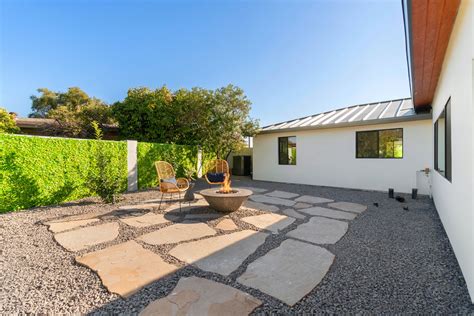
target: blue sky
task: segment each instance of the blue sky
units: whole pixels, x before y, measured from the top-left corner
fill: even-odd
[[[242,87],[252,102],[252,116],[259,119],[263,125],[359,103],[376,101],[409,96],[402,14],[400,0],[357,1],[303,1],[299,0],[277,1],[108,1],[104,0],[44,1],[0,0],[0,105],[25,117],[30,111],[30,95],[35,94],[37,88],[44,87],[57,91],[63,91],[72,86],[79,86],[89,94],[110,103],[124,98],[128,88],[140,86],[157,87],[165,84],[172,89],[198,87],[213,89],[231,83]]]

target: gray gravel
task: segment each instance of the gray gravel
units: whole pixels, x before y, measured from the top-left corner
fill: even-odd
[[[136,314],[152,301],[169,294],[181,277],[193,275],[210,279],[233,286],[263,300],[263,305],[255,310],[253,314],[356,313],[465,314],[474,313],[474,306],[470,302],[465,283],[449,242],[432,202],[424,196],[415,201],[406,196],[406,203],[402,204],[386,197],[385,193],[255,181],[233,178],[233,186],[250,186],[318,196],[340,201],[354,202],[368,205],[368,210],[349,223],[349,231],[336,245],[325,245],[337,258],[322,282],[298,303],[291,307],[257,290],[243,286],[235,281],[245,270],[249,263],[280,245],[286,238],[285,233],[308,221],[309,217],[297,220],[279,235],[269,234],[265,243],[228,277],[203,271],[192,266],[187,266],[166,254],[174,245],[156,246],[142,245],[161,254],[165,260],[183,267],[177,273],[153,283],[126,300],[105,290],[96,274],[74,262],[75,255],[105,248],[170,224],[138,229],[120,223],[120,236],[115,240],[75,254],[66,251],[53,240],[52,235],[42,223],[46,220],[68,215],[86,213],[95,210],[115,210],[118,206],[142,202],[159,196],[155,190],[126,195],[119,205],[102,205],[95,199],[88,199],[55,207],[44,207],[21,212],[0,215],[0,314],[23,313],[51,313]],[[229,215],[241,229],[256,228],[238,219],[262,213],[243,210]],[[214,227],[220,219],[205,221]],[[103,221],[116,221],[116,217],[106,216]],[[115,216],[127,216],[122,212],[116,212]],[[409,211],[402,210],[402,206],[409,206]],[[379,202],[379,207],[374,207],[373,202]],[[197,187],[206,187],[202,182]],[[184,218],[182,213],[178,222]],[[217,231],[222,234],[229,232]]]

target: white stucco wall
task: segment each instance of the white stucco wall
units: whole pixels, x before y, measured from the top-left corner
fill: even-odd
[[[473,61],[474,57],[473,42],[473,12],[474,8],[473,1],[462,1],[451,37],[433,102],[433,123],[442,111],[449,97],[451,97],[452,182],[451,183],[435,171],[432,180],[434,202],[451,243],[467,284],[472,300],[474,301],[474,191],[473,183],[474,173],[473,167],[474,161],[473,151],[474,143],[473,78],[474,74]]]
[[[396,192],[411,192],[411,189],[416,187],[416,171],[421,170],[427,167],[432,168],[433,146],[433,133],[431,120],[424,120],[378,125],[323,129],[307,131],[261,134],[254,138],[253,165],[254,179],[281,182],[317,185],[385,191],[389,188],[394,188]],[[403,128],[403,159],[356,159],[356,131],[383,129]],[[278,137],[297,136],[297,165],[278,165]]]

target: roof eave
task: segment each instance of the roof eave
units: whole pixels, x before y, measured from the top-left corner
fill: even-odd
[[[426,120],[432,120],[432,113],[425,113],[403,117],[398,117],[381,119],[362,121],[347,122],[335,124],[323,125],[309,126],[290,128],[277,129],[267,130],[260,130],[256,135],[276,133],[281,133],[312,130],[327,129],[349,127],[359,126],[376,125],[394,123],[415,121]]]

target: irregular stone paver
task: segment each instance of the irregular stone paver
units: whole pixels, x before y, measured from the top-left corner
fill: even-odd
[[[290,199],[294,198],[299,196],[299,194],[283,191],[276,190],[271,192],[265,194],[265,195],[279,198]]]
[[[313,207],[305,209],[301,209],[298,211],[314,216],[323,216],[331,218],[338,219],[352,220],[358,215],[356,214],[347,212],[339,211],[321,207]]]
[[[257,307],[261,305],[261,301],[246,293],[226,285],[202,278],[193,277],[181,278],[176,286],[170,294],[149,304],[140,314],[140,316],[165,315],[247,315]]]
[[[176,243],[193,239],[209,236],[215,235],[216,231],[204,223],[188,222],[182,222],[184,223],[175,224],[141,236],[138,239],[148,244],[153,245],[158,245]]]
[[[296,220],[293,218],[278,214],[263,214],[261,215],[253,216],[241,218],[242,221],[246,222],[255,226],[259,228],[269,230],[275,233],[285,228]]]
[[[334,244],[347,232],[348,226],[347,222],[337,221],[339,220],[328,219],[320,217],[312,217],[309,222],[299,225],[296,229],[291,231],[286,234],[287,236],[319,244]]]
[[[188,220],[210,220],[219,218],[224,216],[224,214],[212,213],[200,213],[195,214],[189,214],[185,215],[185,219]]]
[[[119,209],[128,210],[151,210],[160,206],[160,203],[145,203],[147,204],[142,204],[130,205],[120,206]],[[164,203],[161,204],[164,205]]]
[[[139,228],[168,223],[172,220],[174,220],[178,219],[178,217],[169,215],[167,215],[166,219],[164,214],[159,214],[151,213],[151,212],[144,215],[140,216],[125,218],[119,220],[130,226]]]
[[[238,188],[250,190],[254,193],[263,193],[269,191],[266,189],[259,188],[253,187],[238,187]]]
[[[253,195],[249,197],[252,201],[263,203],[273,204],[280,205],[288,206],[290,207],[297,203],[293,201],[281,198],[267,196],[265,195]]]
[[[243,203],[243,205],[244,207],[250,209],[258,210],[263,211],[274,212],[278,212],[279,210],[280,209],[276,206],[272,205],[268,205],[261,203],[255,202],[248,200]]]
[[[348,202],[334,202],[336,203],[332,203],[328,204],[328,206],[341,210],[351,212],[360,213],[364,212],[367,208],[367,206],[360,204]]]
[[[98,219],[83,219],[85,220],[81,220],[65,222],[49,223],[49,230],[54,233],[56,233],[87,225],[91,223],[97,222],[100,220]]]
[[[247,269],[237,280],[240,283],[259,290],[282,301],[291,306],[295,304],[321,282],[332,264],[334,259],[334,255],[326,249],[317,246],[289,239],[282,242],[280,246],[270,251],[265,255],[250,264]]]
[[[95,245],[99,244],[113,240],[118,236],[119,232],[119,224],[115,222],[100,225],[82,228],[76,230],[59,233],[54,235],[55,240],[62,246],[66,249],[70,251],[77,251],[85,249]]]
[[[296,202],[300,202],[312,204],[327,203],[334,202],[334,200],[320,197],[305,195],[304,195],[295,199]]]
[[[306,216],[302,214],[297,212],[293,209],[290,208],[288,209],[283,210],[283,213],[288,216],[299,219],[303,219],[307,217]]]
[[[221,221],[216,225],[216,228],[227,231],[229,231],[237,229],[238,227],[234,222],[233,220],[229,219],[225,219]]]
[[[203,270],[216,273],[227,276],[239,267],[241,263],[263,243],[268,234],[251,230],[245,230],[233,233],[182,244],[178,245],[171,250],[169,254],[189,264],[193,264]]]
[[[144,248],[134,241],[130,241],[116,245],[75,258],[77,262],[86,266],[97,272],[104,286],[111,292],[119,294],[123,297],[127,297],[150,283],[176,271],[178,267],[167,263],[158,255]]]
[[[96,211],[88,213],[81,214],[68,216],[62,218],[51,220],[46,222],[47,225],[54,223],[66,222],[73,221],[83,220],[97,218],[112,212],[114,212],[114,210],[106,210],[104,211]]]
[[[293,207],[297,209],[308,208],[312,206],[311,204],[301,202],[297,202],[299,203],[296,203]]]

